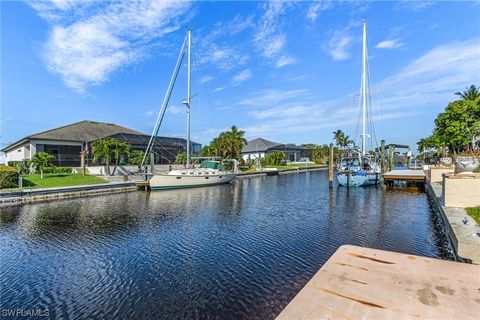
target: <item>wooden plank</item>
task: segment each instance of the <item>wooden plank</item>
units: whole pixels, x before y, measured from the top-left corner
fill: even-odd
[[[393,170],[388,172],[383,175],[383,179],[386,181],[425,181],[426,177],[424,172],[422,171],[424,170]]]
[[[286,319],[477,319],[480,312],[480,266],[409,255],[354,246],[346,245],[339,248],[334,254],[281,313],[276,319]]]

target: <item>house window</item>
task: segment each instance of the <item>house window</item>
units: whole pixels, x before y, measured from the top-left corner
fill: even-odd
[[[21,149],[18,149],[17,152],[21,152]]]

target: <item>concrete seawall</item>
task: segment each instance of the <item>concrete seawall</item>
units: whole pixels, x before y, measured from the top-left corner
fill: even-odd
[[[37,189],[33,189],[18,191],[2,191],[0,194],[0,206],[9,206],[18,205],[26,203],[72,198],[107,194],[116,193],[136,191],[136,187],[134,182],[116,182],[114,183],[108,183],[92,185],[73,186]]]
[[[444,226],[444,230],[451,242],[456,256],[461,260],[468,261],[476,264],[480,264],[480,235],[479,237],[480,228],[473,219],[466,212],[464,208],[450,207],[444,207],[443,204],[442,186],[437,183],[432,183],[426,182],[425,190],[432,201],[436,212],[441,217]]]

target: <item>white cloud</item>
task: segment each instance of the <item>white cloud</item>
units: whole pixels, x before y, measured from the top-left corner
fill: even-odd
[[[399,3],[400,6],[407,9],[414,11],[417,11],[425,9],[435,4],[438,1],[422,0],[401,0]]]
[[[333,1],[327,1],[322,0],[318,1],[315,1],[309,6],[306,17],[311,23],[315,22],[319,15],[323,12],[333,7],[334,4]]]
[[[215,92],[219,92],[222,91],[227,87],[223,86],[222,87],[218,87],[214,89]]]
[[[280,68],[289,65],[294,64],[296,63],[296,59],[290,56],[286,55],[282,55],[277,61],[276,64],[276,68]]]
[[[287,102],[292,99],[296,100],[301,98],[305,98],[308,90],[302,89],[281,90],[275,89],[266,90],[258,91],[253,92],[250,98],[246,98],[238,102],[237,104],[249,107],[269,107],[274,106],[278,104]]]
[[[180,16],[186,12],[189,6],[189,2],[169,1],[149,1],[145,0],[133,2],[56,1],[52,2],[32,2],[32,7],[51,24],[52,28],[43,53],[49,71],[60,75],[68,87],[82,93],[89,86],[102,84],[109,79],[114,72],[148,55],[148,49],[153,43],[164,35],[180,28]]]
[[[169,105],[167,109],[170,113],[174,114],[178,114],[185,110],[184,108],[175,106],[176,105]]]
[[[282,51],[286,44],[286,33],[279,31],[280,27],[278,21],[281,15],[285,13],[286,9],[290,6],[290,3],[285,1],[269,1],[263,5],[265,12],[259,20],[256,32],[254,36],[253,42],[255,46],[261,53],[264,57],[269,58],[276,57],[282,54]]]
[[[250,58],[248,54],[243,53],[241,49],[230,47],[227,45],[221,45],[214,43],[214,40],[210,39],[204,39],[199,41],[201,46],[199,62],[202,64],[212,64],[224,71],[229,71],[235,68],[240,65],[245,65]]]
[[[235,75],[232,80],[232,84],[235,86],[236,86],[252,77],[253,75],[253,74],[250,69],[246,69],[241,72]]]
[[[378,104],[382,104],[386,108],[408,108],[423,107],[438,104],[445,104],[453,98],[453,93],[468,85],[477,81],[480,73],[480,39],[470,39],[472,40],[454,42],[441,45],[432,49],[425,54],[409,64],[397,74],[382,81],[378,85],[376,89],[380,94]]]
[[[209,75],[205,75],[207,76],[202,76],[204,77],[200,78],[200,83],[203,83],[201,84],[206,83],[211,81],[215,78]]]
[[[386,40],[382,41],[375,46],[376,48],[383,49],[393,49],[398,48],[403,46],[403,43],[398,39],[389,39],[391,40]]]
[[[373,85],[374,99],[374,118],[377,122],[377,130],[380,122],[411,117],[422,112],[426,109],[442,110],[448,102],[455,98],[453,93],[477,81],[480,73],[480,39],[470,39],[472,40],[453,42],[438,46],[430,50],[407,65],[393,76],[384,79]],[[358,108],[347,95],[320,102],[308,91],[303,89],[289,90],[282,90],[273,89],[253,92],[247,97],[236,103],[236,105],[250,107],[246,113],[252,120],[252,126],[244,128],[250,137],[263,136],[273,136],[288,133],[317,132],[325,128],[354,127],[358,120]]]
[[[151,116],[155,114],[155,111],[154,110],[150,110],[146,112],[145,113],[146,116]]]
[[[335,30],[332,34],[327,42],[324,46],[324,48],[327,52],[332,58],[334,60],[339,61],[348,59],[350,56],[349,50],[354,42],[354,37],[346,32],[345,30]]]

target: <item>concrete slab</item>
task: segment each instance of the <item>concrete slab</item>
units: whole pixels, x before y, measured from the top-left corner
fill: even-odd
[[[455,319],[477,319],[480,312],[480,266],[416,256],[361,247],[346,245],[339,248],[334,254],[281,313],[276,320],[289,319]]]
[[[393,170],[383,174],[383,179],[386,181],[425,181],[426,177],[426,176],[423,170]]]
[[[473,263],[480,264],[480,227],[473,218],[468,215],[464,208],[456,207],[446,207],[441,204],[443,204],[442,185],[435,183],[426,185],[433,191],[435,199],[434,203],[439,211],[446,226],[447,233],[451,240],[457,255],[465,259],[470,259]]]

